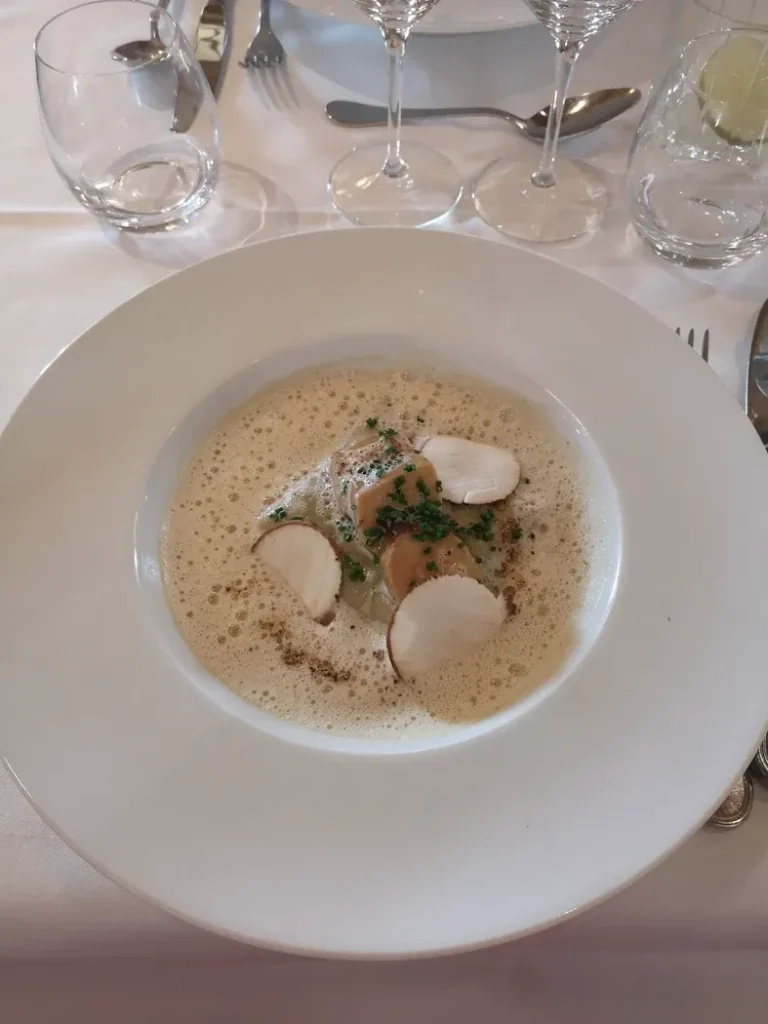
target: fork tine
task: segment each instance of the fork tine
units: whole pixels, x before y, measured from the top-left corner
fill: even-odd
[[[280,61],[275,68],[274,73],[275,83],[275,90],[279,96],[285,109],[299,108],[299,100],[293,85],[289,71],[285,63]]]
[[[694,349],[694,339],[695,337],[693,329],[690,329],[687,340],[690,347]]]
[[[708,363],[709,355],[709,346],[710,336],[709,329],[706,329],[703,336],[701,355],[704,361]]]

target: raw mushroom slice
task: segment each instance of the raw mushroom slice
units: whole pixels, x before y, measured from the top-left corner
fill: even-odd
[[[335,616],[335,606],[342,582],[342,568],[340,554],[335,545],[316,528],[308,523],[285,523],[263,534],[253,546],[253,552],[279,575],[304,603],[313,619],[323,625],[329,624]]]
[[[439,540],[427,542],[415,540],[412,533],[400,533],[388,544],[381,556],[381,564],[384,581],[395,600],[402,601],[412,588],[412,583],[417,585],[437,576],[460,575],[476,578],[479,574],[479,567],[465,543],[455,533]]]
[[[503,499],[513,492],[519,483],[521,467],[514,455],[503,449],[461,438],[442,435],[414,438],[414,445],[434,466],[442,485],[441,496],[452,502],[462,504],[485,504]]]
[[[487,642],[501,627],[507,615],[506,602],[477,581],[465,576],[446,576],[430,580],[414,588],[397,608],[389,627],[387,641],[390,660],[398,676],[405,678],[427,671],[446,661],[458,658]]]

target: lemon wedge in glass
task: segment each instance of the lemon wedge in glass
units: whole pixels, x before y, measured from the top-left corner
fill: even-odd
[[[700,75],[699,84],[703,115],[711,127],[721,138],[734,145],[751,145],[761,141],[768,132],[768,44],[753,36],[737,36],[729,40],[709,57]]]

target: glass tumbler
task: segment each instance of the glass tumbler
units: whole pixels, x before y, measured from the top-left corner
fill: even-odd
[[[768,127],[768,33],[753,29],[719,31],[691,40],[652,97],[639,126],[630,154],[627,183],[630,214],[640,238],[657,254],[673,262],[696,268],[717,268],[737,263],[763,250],[768,244],[768,147],[765,140]]]
[[[209,201],[217,181],[220,158],[219,125],[215,103],[203,72],[179,26],[166,11],[138,0],[96,0],[61,13],[46,23],[35,38],[37,86],[43,132],[54,165],[78,200],[95,214],[124,230],[163,230],[184,222]]]

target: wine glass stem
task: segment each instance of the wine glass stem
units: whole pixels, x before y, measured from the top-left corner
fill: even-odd
[[[557,146],[559,138],[565,103],[574,66],[581,49],[582,43],[572,43],[570,44],[558,44],[555,74],[555,85],[553,98],[548,119],[542,154],[538,168],[531,177],[531,181],[534,186],[545,188],[554,186],[556,182],[554,168]]]
[[[399,29],[384,27],[383,32],[389,60],[388,89],[388,137],[386,158],[382,168],[383,173],[389,177],[396,178],[402,176],[407,170],[407,165],[401,156],[401,125],[403,62],[407,36]]]

